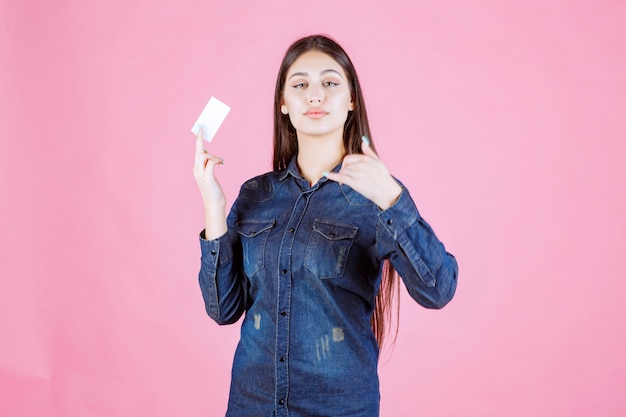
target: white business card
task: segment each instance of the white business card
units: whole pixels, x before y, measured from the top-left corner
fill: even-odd
[[[211,141],[227,116],[231,108],[216,98],[212,96],[196,121],[191,130],[196,136],[200,129],[202,129],[204,139],[209,142]]]

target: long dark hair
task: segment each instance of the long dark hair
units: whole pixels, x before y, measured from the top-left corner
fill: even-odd
[[[276,81],[274,103],[274,137],[273,168],[277,171],[286,169],[293,156],[297,154],[298,148],[295,128],[291,124],[289,117],[280,112],[287,73],[292,64],[304,53],[313,50],[323,52],[335,60],[343,69],[347,77],[351,93],[354,110],[349,112],[344,127],[343,141],[347,153],[362,153],[361,146],[363,134],[369,138],[371,146],[375,151],[362,92],[355,68],[348,55],[338,43],[327,36],[321,35],[312,35],[298,40],[289,47],[281,64]],[[399,298],[397,274],[387,259],[382,266],[382,279],[379,291],[376,298],[374,311],[371,317],[371,325],[379,347],[382,347],[388,327],[392,320],[392,306],[395,293]],[[399,305],[396,301],[396,305],[399,310]]]

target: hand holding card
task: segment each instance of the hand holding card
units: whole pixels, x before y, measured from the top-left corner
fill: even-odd
[[[211,98],[191,130],[196,136],[196,147],[194,167],[194,175],[205,205],[205,219],[206,223],[204,237],[208,239],[214,239],[224,234],[227,230],[225,211],[226,199],[223,191],[214,173],[215,166],[223,163],[223,159],[215,155],[210,154],[204,149],[203,140],[211,141],[230,110],[230,108],[213,97]]]
[[[204,140],[210,143],[217,131],[230,111],[230,107],[214,97],[211,97],[209,101],[194,124],[191,130],[196,136],[202,128]]]

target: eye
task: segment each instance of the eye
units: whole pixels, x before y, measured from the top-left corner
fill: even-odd
[[[302,82],[292,85],[292,89],[293,88],[299,89],[304,88],[306,87],[306,83]]]
[[[326,87],[333,87],[339,85],[338,83],[331,81],[326,81],[322,84]]]

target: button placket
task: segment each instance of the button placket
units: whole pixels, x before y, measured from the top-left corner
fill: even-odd
[[[289,368],[288,363],[289,341],[289,315],[292,289],[291,268],[291,256],[297,229],[307,209],[309,193],[302,193],[295,204],[284,233],[279,250],[278,265],[278,307],[275,362],[276,376],[276,394],[277,404],[281,407],[276,410],[276,416],[287,416],[287,398],[289,394]]]

